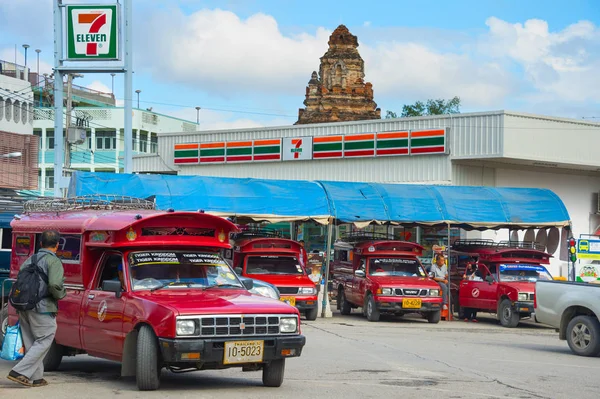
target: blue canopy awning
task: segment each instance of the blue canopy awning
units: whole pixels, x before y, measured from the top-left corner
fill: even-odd
[[[562,227],[570,224],[568,212],[559,197],[550,190],[531,188],[508,188],[365,183],[318,181],[301,181],[162,175],[140,175],[105,173],[75,172],[68,192],[70,196],[102,194],[124,195],[143,198],[155,196],[158,209],[200,210],[224,216],[246,217],[256,221],[315,220],[325,224],[330,217],[338,223],[354,223],[360,225],[375,223],[390,223],[406,225],[434,225],[447,224],[468,229],[533,228],[553,226]]]

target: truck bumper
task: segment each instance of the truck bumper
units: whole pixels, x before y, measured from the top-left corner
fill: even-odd
[[[180,339],[159,338],[159,344],[162,355],[163,362],[172,365],[177,364],[192,367],[212,369],[236,366],[245,366],[241,364],[224,365],[224,358],[225,342],[232,341],[251,341],[260,340],[264,341],[264,350],[262,363],[267,363],[273,360],[281,359],[289,357],[299,357],[305,344],[306,340],[303,335],[295,335],[293,336],[266,336],[230,338],[220,338],[200,339],[196,338],[186,339]]]
[[[295,305],[298,310],[302,312],[303,311],[314,309],[318,307],[318,301],[317,299],[311,300],[313,299],[309,300],[297,300]]]
[[[514,306],[515,310],[516,311],[521,314],[533,314],[534,312],[534,307],[532,302],[515,302]]]
[[[422,302],[421,307],[419,308],[405,308],[402,306],[402,302],[387,302],[380,299],[380,301],[376,302],[377,308],[380,312],[393,312],[397,313],[402,312],[429,312],[441,310],[442,304],[441,302]]]

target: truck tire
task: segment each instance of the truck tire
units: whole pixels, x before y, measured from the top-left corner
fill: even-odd
[[[44,371],[56,371],[59,367],[61,363],[63,357],[64,351],[64,347],[56,343],[56,341],[53,341],[50,348],[43,361]]]
[[[375,300],[371,294],[368,294],[365,300],[365,314],[368,320],[368,321],[375,322],[379,321],[380,317],[380,313],[376,306]]]
[[[305,311],[305,316],[307,320],[313,321],[317,319],[318,313],[318,307],[314,307],[316,308],[309,309]]]
[[[262,378],[264,386],[271,387],[280,387],[282,384],[284,379],[285,363],[285,359],[279,359],[271,361],[270,363],[264,365],[263,370]]]
[[[344,289],[339,289],[338,294],[338,300],[340,312],[343,315],[349,315],[351,312],[351,306],[349,302],[347,300],[345,294]]]
[[[600,322],[596,318],[588,316],[577,316],[568,323],[566,335],[568,344],[573,353],[580,356],[598,356],[600,353]]]
[[[5,333],[8,326],[8,303],[5,303],[4,307],[0,310],[0,342],[3,342]]]
[[[442,311],[439,310],[435,311],[427,313],[427,319],[428,323],[436,324],[440,322],[441,318],[441,312]]]
[[[519,323],[520,317],[519,313],[514,311],[511,301],[508,299],[504,299],[500,304],[498,312],[498,315],[501,325],[508,328],[512,328],[516,327]]]
[[[138,389],[142,391],[157,390],[160,384],[160,376],[161,368],[159,365],[159,350],[156,337],[152,329],[148,326],[144,325],[139,330],[137,341],[136,364],[136,381]]]

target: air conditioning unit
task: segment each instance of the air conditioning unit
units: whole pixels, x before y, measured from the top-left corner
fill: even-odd
[[[67,135],[67,139],[70,144],[80,144],[84,143],[87,137],[86,129],[81,127],[69,127],[68,130]]]

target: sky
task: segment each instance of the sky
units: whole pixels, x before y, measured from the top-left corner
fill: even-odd
[[[326,52],[329,35],[340,24],[346,25],[359,40],[359,51],[365,62],[365,81],[372,82],[376,101],[384,116],[387,110],[400,113],[403,105],[434,98],[461,97],[461,112],[491,111],[500,109],[600,121],[600,4],[597,0],[543,1],[487,0],[358,1],[268,0],[133,0],[133,90],[140,90],[140,108],[151,108],[157,112],[195,121],[197,114],[195,107],[200,107],[200,129],[205,130],[294,124],[304,100],[305,88],[312,72],[319,69],[319,58]],[[40,73],[50,72],[54,64],[52,0],[0,0],[0,59],[13,62],[17,45],[17,62],[24,64],[23,44],[29,44],[28,64],[35,73],[37,68],[36,49],[40,49]],[[110,74],[86,74],[73,83],[108,92],[112,91]],[[114,80],[114,89],[119,105],[123,103],[123,78],[118,74]],[[104,3],[108,1],[98,0],[87,3]]]

